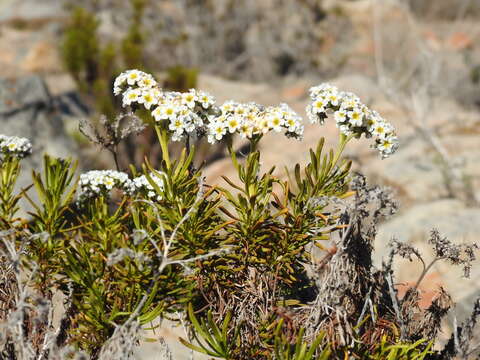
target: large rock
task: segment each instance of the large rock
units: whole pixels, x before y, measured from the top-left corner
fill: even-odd
[[[41,171],[42,165],[42,158],[44,153],[63,158],[77,156],[77,150],[74,141],[68,137],[64,129],[63,117],[69,110],[74,108],[74,102],[67,103],[68,96],[55,98],[51,96],[45,83],[39,76],[29,76],[13,80],[0,79],[0,133],[4,135],[26,137],[33,143],[33,154],[22,161],[23,170],[18,182],[18,187],[23,188],[31,184],[31,170]]]

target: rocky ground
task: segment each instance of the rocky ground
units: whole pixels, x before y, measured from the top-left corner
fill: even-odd
[[[480,98],[480,86],[471,81],[472,68],[480,63],[480,25],[472,19],[457,21],[433,19],[428,22],[417,21],[400,6],[377,10],[378,1],[329,1],[331,8],[340,9],[349,21],[352,37],[342,73],[333,77],[290,77],[272,84],[235,82],[213,75],[201,74],[198,87],[217,96],[218,100],[254,101],[265,105],[286,102],[302,115],[308,100],[308,88],[321,80],[330,82],[342,89],[354,92],[396,126],[400,143],[399,151],[389,159],[381,160],[365,140],[353,142],[346,153],[354,161],[354,169],[365,174],[371,183],[391,187],[400,203],[399,212],[381,225],[376,241],[376,265],[380,265],[388,250],[387,244],[392,237],[416,245],[429,259],[432,255],[425,240],[433,227],[454,242],[477,242],[480,231],[480,111],[477,103]],[[64,15],[59,1],[35,1],[1,0],[0,5],[0,107],[1,133],[31,137],[37,145],[57,155],[78,155],[76,143],[66,134],[79,116],[86,116],[88,112],[78,99],[73,81],[62,69],[57,43]],[[304,141],[300,142],[269,134],[261,143],[263,165],[265,169],[275,165],[278,177],[286,176],[284,167],[292,168],[294,163],[306,161],[309,148],[314,147],[320,137],[325,137],[329,146],[335,146],[337,131],[333,121],[328,121],[324,126],[306,125]],[[466,317],[475,298],[480,295],[480,261],[476,261],[470,279],[462,279],[460,270],[439,261],[421,286],[425,307],[441,285],[449,292],[457,304],[456,313],[459,321]],[[172,347],[175,359],[186,359],[190,356],[181,345],[175,345],[176,336],[183,335],[183,330],[166,325],[155,333],[148,333],[149,337],[163,336]],[[397,263],[398,284],[407,284],[415,281],[421,271],[420,264],[401,261]],[[235,176],[228,160],[221,159],[205,169],[208,181],[217,182],[220,175]],[[158,343],[146,343],[138,349],[138,359],[153,359],[159,348]],[[345,43],[332,32],[321,51],[345,50]],[[415,37],[400,34],[407,25],[415,30]],[[31,167],[36,168],[40,160],[39,156],[33,158]]]

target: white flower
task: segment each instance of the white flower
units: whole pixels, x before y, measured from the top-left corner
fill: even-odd
[[[165,119],[173,120],[176,118],[177,114],[178,107],[176,107],[174,103],[168,103],[166,104],[160,105],[162,114],[162,118]]]
[[[339,90],[336,87],[327,83],[324,83],[317,86],[310,88],[310,95],[312,99],[315,99],[325,94],[331,93],[335,93]]]
[[[279,132],[282,130],[282,126],[284,125],[284,120],[281,114],[277,112],[272,112],[274,113],[268,114],[266,119],[268,123],[268,126],[274,130],[274,131]]]
[[[215,102],[215,98],[209,94],[205,92],[199,92],[198,95],[198,100],[203,108],[205,109],[209,109]]]
[[[393,132],[393,128],[390,124],[383,122],[379,122],[374,126],[373,126],[371,131],[372,135],[373,135],[382,139],[386,138],[387,137]]]
[[[220,110],[221,108],[222,113],[226,113],[233,112],[238,104],[235,102],[231,100],[230,100],[221,105]]]
[[[290,116],[288,116],[285,121],[285,124],[287,128],[287,131],[292,132],[296,132],[298,127],[300,126],[300,124],[298,120],[294,117]]]
[[[323,113],[325,112],[325,108],[328,103],[328,102],[326,99],[322,98],[318,98],[313,102],[312,107],[312,112],[317,114],[319,113]]]
[[[218,122],[214,122],[211,127],[212,133],[216,140],[221,140],[226,133],[227,129],[225,126],[225,124]]]
[[[231,116],[229,116],[227,121],[228,129],[230,133],[234,133],[241,125],[241,122],[237,116],[233,115]]]
[[[184,121],[182,117],[177,117],[170,122],[169,127],[170,130],[175,132],[179,132],[183,133],[184,125],[185,125]]]
[[[271,127],[270,129],[269,121],[267,117],[263,116],[264,117],[259,118],[257,124],[258,127],[260,131],[264,134],[265,134],[270,131]]]
[[[141,91],[142,90],[138,89],[129,88],[125,93],[124,91],[123,100],[123,105],[124,107],[132,104],[138,101],[141,95]]]
[[[147,90],[143,90],[138,100],[139,103],[144,105],[147,110],[149,110],[150,109],[152,105],[156,105],[158,103],[158,99],[157,99],[153,90],[151,89],[145,89]]]
[[[343,110],[339,110],[334,113],[334,118],[337,124],[340,123],[342,123],[346,121],[347,113]]]
[[[339,102],[339,96],[336,90],[331,92],[326,97],[330,105],[335,107],[338,106]]]
[[[377,148],[380,152],[382,156],[382,158],[385,158],[394,153],[398,147],[398,140],[396,136],[392,135],[385,138],[377,140]]]
[[[349,120],[350,123],[354,126],[358,126],[358,127],[362,126],[363,122],[363,117],[364,115],[362,111],[358,108],[354,108],[353,110],[348,112]]]
[[[177,132],[173,132],[173,134],[171,136],[171,140],[175,142],[177,142],[181,141],[184,137],[184,133],[183,129]]]
[[[193,109],[195,106],[195,101],[198,99],[196,95],[193,91],[189,91],[191,92],[183,93],[181,97],[182,98],[181,103],[191,109]]]
[[[127,79],[127,77],[125,73],[122,73],[115,79],[114,84],[114,95],[118,95],[120,94],[122,90],[122,86],[123,86]]]
[[[151,113],[154,118],[157,122],[164,120],[163,114],[163,110],[161,106],[157,106]]]
[[[131,86],[136,84],[141,78],[143,73],[138,70],[130,70],[126,72],[127,84]]]
[[[0,152],[5,154],[14,156],[19,158],[23,158],[31,154],[32,150],[32,145],[28,139],[20,137],[12,136],[0,135]]]
[[[323,123],[316,112],[314,112],[313,107],[310,103],[306,108],[307,118],[308,116],[309,121],[313,124],[320,122],[320,124],[324,124]]]
[[[350,126],[346,125],[340,125],[339,128],[340,132],[347,136],[351,135],[352,134],[352,130],[351,130]]]
[[[238,131],[241,137],[244,138],[249,138],[252,136],[253,132],[253,131],[252,127],[245,123],[243,123],[238,129]]]
[[[125,173],[112,170],[93,170],[80,175],[79,183],[80,187],[79,195],[79,199],[83,200],[101,195],[108,196],[111,189],[115,187],[128,193],[132,192],[132,183],[127,174]]]
[[[140,80],[138,81],[138,85],[143,88],[152,88],[156,86],[157,84],[152,75],[143,73],[142,72]]]
[[[148,198],[153,199],[160,201],[162,198],[161,193],[164,188],[164,181],[166,174],[162,172],[156,171],[150,173],[149,176],[153,183],[157,186],[158,190],[156,189],[148,179],[146,175],[142,175],[137,177],[132,180],[133,186],[133,191],[131,195],[140,194],[146,195]],[[160,194],[156,193],[159,189]]]
[[[354,94],[347,92],[342,94],[343,102],[342,100],[342,105],[341,105],[343,109],[352,109],[356,107],[361,104],[360,99]]]

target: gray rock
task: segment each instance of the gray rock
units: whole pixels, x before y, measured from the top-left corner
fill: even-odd
[[[60,107],[61,97],[55,98],[51,96],[44,81],[39,76],[29,76],[11,80],[0,79],[0,133],[4,135],[26,137],[33,143],[33,155],[22,161],[22,172],[17,184],[18,189],[23,188],[31,184],[31,170],[41,171],[43,154],[47,153],[53,156],[64,158],[69,157],[74,157],[77,152],[76,146],[73,140],[67,136],[64,127],[62,115],[66,110]]]
[[[34,0],[2,0],[0,3],[0,22],[18,19],[28,20],[32,20],[50,18],[55,18],[62,14],[64,9],[63,2],[56,0],[44,0],[40,1]]]

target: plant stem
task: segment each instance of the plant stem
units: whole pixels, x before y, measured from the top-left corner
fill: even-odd
[[[422,273],[416,283],[414,287],[416,289],[418,289],[418,287],[426,275],[435,263],[439,260],[441,259],[437,258],[436,257],[426,268],[424,265],[424,269]]]
[[[121,171],[119,164],[117,153],[117,150],[115,146],[115,149],[111,150],[111,152],[113,156],[117,171]]]
[[[340,133],[339,142],[339,144],[336,152],[333,159],[332,164],[332,168],[336,166],[345,148],[347,143],[353,138],[353,135],[348,135],[348,136],[342,133]]]
[[[250,153],[256,152],[258,144],[261,138],[261,134],[259,137],[258,135],[254,135],[250,140]]]

